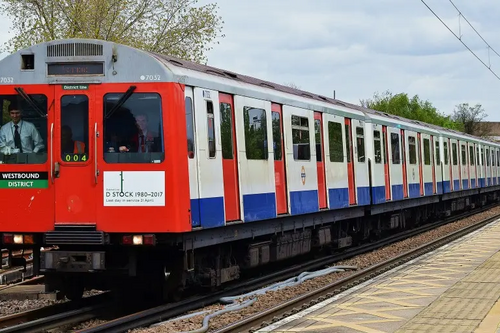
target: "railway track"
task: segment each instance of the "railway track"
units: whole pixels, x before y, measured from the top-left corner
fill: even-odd
[[[60,327],[62,326],[75,324],[92,319],[102,314],[103,310],[115,303],[110,292],[84,298],[78,302],[72,301],[53,305],[10,315],[0,317],[0,333],[29,332],[39,332]]]
[[[128,330],[147,326],[179,316],[188,312],[196,310],[206,306],[218,303],[221,298],[234,295],[240,295],[289,278],[296,276],[302,272],[317,270],[334,263],[354,257],[420,234],[452,222],[457,221],[488,210],[500,204],[496,203],[436,222],[390,236],[375,243],[370,243],[329,256],[317,259],[301,264],[258,278],[251,279],[228,287],[223,290],[208,295],[190,298],[179,302],[162,305],[104,323],[100,325],[78,331],[79,333],[116,332],[124,332]],[[320,297],[327,298],[365,281],[403,263],[465,235],[497,219],[500,214],[446,236],[380,264],[371,267],[367,269],[353,274],[347,278],[338,282],[288,301],[278,306],[252,316],[219,330],[218,332],[241,332],[248,331],[266,321],[284,315],[288,315],[288,312],[318,302]]]

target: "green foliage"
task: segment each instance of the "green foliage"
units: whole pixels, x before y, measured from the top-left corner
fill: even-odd
[[[446,128],[462,131],[464,126],[450,117],[442,114],[428,101],[423,101],[416,95],[411,98],[410,99],[406,93],[400,93],[395,95],[388,91],[387,91],[382,94],[375,93],[373,99],[361,100],[360,102],[362,106],[375,110],[403,117],[409,119],[416,120]]]
[[[216,3],[195,7],[198,0],[4,0],[0,7],[3,12],[12,19],[14,37],[4,45],[4,51],[13,52],[46,41],[69,38],[86,38],[107,40],[149,51],[167,54],[199,62],[207,62],[204,53],[212,48],[207,46],[217,38],[223,23],[222,18],[218,16]]]

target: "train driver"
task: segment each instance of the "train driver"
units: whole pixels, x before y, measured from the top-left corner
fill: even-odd
[[[61,147],[62,153],[71,154],[84,154],[85,152],[85,145],[83,142],[79,141],[73,140],[72,135],[72,130],[69,126],[65,125],[61,127]]]
[[[41,136],[33,123],[22,120],[22,111],[13,102],[9,106],[9,113],[11,121],[2,126],[0,130],[0,151],[5,154],[18,153],[36,153],[40,151],[45,147]]]
[[[149,120],[147,115],[143,113],[140,113],[135,116],[136,125],[139,132],[131,138],[131,145],[127,146],[120,146],[119,149],[120,152],[125,152],[129,151],[136,152],[155,152],[159,151],[157,142],[156,141],[158,137],[158,133],[148,130],[148,124]]]

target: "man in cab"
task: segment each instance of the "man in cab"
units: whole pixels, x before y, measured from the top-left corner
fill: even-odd
[[[22,111],[15,103],[11,103],[8,108],[9,114],[11,121],[3,125],[0,129],[0,151],[5,154],[30,153],[36,153],[42,150],[45,146],[42,138],[40,134],[33,123],[26,121],[22,119]]]

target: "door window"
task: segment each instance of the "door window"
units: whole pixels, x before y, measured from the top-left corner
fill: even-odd
[[[85,95],[66,95],[61,97],[61,107],[60,111],[61,115],[60,134],[61,132],[60,140],[61,158],[63,162],[73,163],[76,162],[87,162],[89,157],[88,155],[89,151],[88,147],[89,143],[89,98]]]

